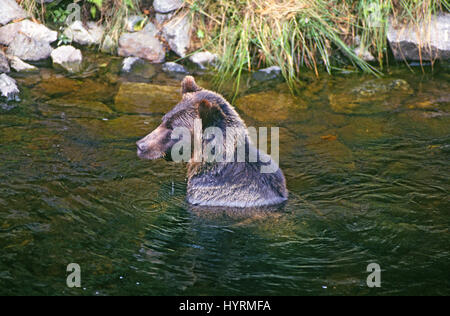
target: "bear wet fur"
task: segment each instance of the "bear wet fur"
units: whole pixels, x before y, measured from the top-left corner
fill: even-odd
[[[182,100],[170,111],[163,117],[162,122],[153,132],[137,142],[137,153],[140,158],[147,159],[156,159],[164,157],[170,157],[170,152],[176,141],[171,138],[172,131],[178,127],[188,128],[192,137],[194,133],[194,119],[201,119],[203,130],[208,127],[217,127],[223,132],[223,152],[230,151],[235,158],[232,162],[204,161],[198,162],[191,158],[188,164],[187,201],[191,204],[203,206],[246,207],[255,207],[279,204],[287,200],[288,195],[285,178],[280,168],[268,155],[260,151],[251,143],[247,127],[233,107],[219,94],[202,88],[197,85],[193,77],[187,76],[182,83]],[[227,143],[227,137],[237,137],[245,147],[245,162],[237,162],[237,144],[233,142]],[[261,167],[271,164],[275,172],[269,173],[261,173]],[[203,151],[211,140],[203,137],[201,144]],[[256,161],[249,159],[250,155],[257,157]],[[234,132],[233,136],[226,133],[231,130]],[[225,146],[234,146],[229,149]]]

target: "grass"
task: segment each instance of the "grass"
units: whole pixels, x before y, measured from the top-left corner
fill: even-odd
[[[350,67],[379,76],[388,61],[387,29],[389,17],[393,16],[395,20],[418,25],[422,21],[431,19],[433,15],[443,11],[450,11],[449,0],[214,0],[185,0],[187,10],[191,15],[195,28],[192,49],[205,49],[215,52],[220,58],[218,75],[216,81],[218,88],[232,78],[237,92],[243,73],[274,65],[279,66],[285,79],[293,90],[301,82],[303,73],[309,69],[318,77],[322,70],[331,73],[337,68]],[[81,7],[83,19],[94,19],[105,25],[107,31],[106,36],[116,43],[124,28],[126,17],[132,14],[141,14],[141,0],[81,0],[77,2]],[[22,6],[35,16],[43,21],[50,16],[46,9],[54,13],[58,10],[63,11],[72,0],[65,0],[42,7],[39,0],[19,0]],[[367,63],[354,53],[354,48],[359,45],[364,50],[369,51],[376,59],[378,63]],[[58,12],[57,16],[64,16],[64,12]]]
[[[388,57],[387,30],[389,16],[393,15],[396,19],[413,23],[418,23],[441,11],[449,11],[449,0],[348,0],[344,1],[330,0],[220,0],[216,1],[198,0],[188,0],[195,24],[206,36],[200,40],[203,46],[209,45],[214,52],[221,56],[218,80],[219,86],[231,78],[235,78],[235,89],[239,87],[240,78],[244,70],[253,71],[259,68],[274,65],[279,66],[286,81],[294,88],[301,80],[301,76],[305,69],[311,69],[318,76],[322,68],[329,73],[345,64],[349,64],[365,72],[380,75]],[[354,53],[353,48],[359,43],[361,47],[371,52],[378,62],[377,66],[366,62]]]

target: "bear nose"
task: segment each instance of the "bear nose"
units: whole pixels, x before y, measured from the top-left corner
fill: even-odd
[[[143,152],[144,150],[145,152],[145,147],[143,143],[140,142],[142,141],[138,141],[137,143],[136,141],[136,144],[139,150]]]

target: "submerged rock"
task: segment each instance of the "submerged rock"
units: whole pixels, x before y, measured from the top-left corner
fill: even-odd
[[[154,0],[153,2],[153,6],[156,12],[161,13],[168,13],[172,11],[176,10],[182,7],[183,3],[183,0]]]
[[[205,69],[207,65],[213,64],[217,61],[218,57],[217,55],[207,51],[205,52],[199,52],[195,53],[189,57],[189,60],[193,62],[195,64],[201,69]]]
[[[82,59],[82,55],[80,50],[73,47],[74,46],[67,45],[61,46],[52,51],[51,55],[53,62],[53,64],[57,64],[65,69],[70,72],[79,72],[81,67]]]
[[[19,90],[14,79],[5,74],[1,74],[0,77],[0,88],[1,96],[5,98],[9,101],[14,100],[18,101],[18,95],[20,91]]]
[[[299,116],[304,116],[306,111],[302,111],[308,108],[306,102],[288,93],[281,93],[272,90],[272,91],[251,94],[241,97],[236,102],[236,107],[241,110],[250,117],[260,122],[269,122],[278,123],[284,121],[294,121],[302,118]]]
[[[278,66],[271,66],[271,67],[260,69],[256,72],[252,74],[252,78],[255,80],[260,81],[266,81],[275,79],[280,76],[281,72],[281,68]]]
[[[119,43],[118,54],[121,56],[128,57],[130,56],[139,57],[155,63],[160,63],[164,61],[165,57],[165,52],[164,48],[162,44],[157,38],[158,31],[152,23],[148,23],[145,28],[141,31],[132,33],[125,33],[121,35],[119,39]]]
[[[156,75],[156,70],[154,65],[147,61],[136,57],[128,57],[122,62],[121,78],[123,81],[138,82],[147,82]]]
[[[190,33],[191,23],[189,19],[188,15],[180,17],[175,17],[165,24],[162,30],[163,35],[169,44],[171,50],[181,57],[185,57],[191,42],[190,37]]]
[[[127,113],[139,113],[143,114],[160,113],[166,113],[176,104],[180,101],[181,97],[179,87],[166,86],[144,83],[129,83],[127,82],[122,84],[115,98],[115,109],[120,112]]]
[[[122,71],[125,72],[130,72],[133,65],[137,62],[142,62],[142,59],[138,57],[128,57],[124,59],[122,63]]]
[[[25,18],[29,15],[13,0],[0,0],[0,25],[3,24],[3,25],[8,23],[13,20],[24,18]]]
[[[178,64],[174,62],[167,62],[163,64],[162,69],[165,72],[172,73],[187,74],[189,73],[186,68],[182,65]]]
[[[412,24],[405,25],[396,23],[393,18],[390,19],[387,34],[388,40],[396,60],[402,60],[404,59],[413,61],[426,60],[428,61],[437,58],[446,60],[450,59],[450,13],[443,13],[425,20],[418,25]]]
[[[337,85],[334,90],[340,92],[329,95],[330,106],[335,113],[352,114],[372,114],[389,111],[393,110],[400,106],[402,100],[411,95],[413,91],[407,82],[401,79],[372,79],[356,86],[349,86],[348,81]]]
[[[37,71],[39,69],[38,68],[34,66],[24,62],[19,58],[15,56],[7,56],[9,60],[11,68],[12,68],[17,72]]]
[[[0,73],[6,73],[10,72],[10,68],[7,57],[6,56],[2,50],[0,48]]]
[[[104,27],[92,21],[87,23],[85,27],[81,21],[77,20],[67,27],[65,31],[64,30],[64,35],[74,42],[83,45],[96,45],[100,44],[103,37],[104,31]]]

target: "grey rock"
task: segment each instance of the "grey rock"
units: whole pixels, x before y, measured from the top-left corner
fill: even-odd
[[[1,49],[0,50],[0,73],[6,73],[10,72],[10,68],[7,57]]]
[[[162,44],[157,38],[158,31],[153,23],[148,23],[142,31],[131,33],[125,33],[121,35],[119,39],[119,43],[118,54],[121,56],[127,57],[131,56],[138,57],[145,59],[151,62],[158,63],[164,62],[165,56],[165,52],[164,48]]]
[[[198,52],[191,55],[189,59],[194,63],[201,69],[205,69],[207,65],[212,64],[214,64],[217,60],[218,59],[217,55],[207,51],[205,52]]]
[[[375,61],[375,57],[366,49],[368,48],[362,48],[362,46],[359,46],[354,49],[354,54],[360,58],[365,61]]]
[[[34,39],[23,34],[17,34],[14,39],[9,45],[7,50],[7,54],[15,56],[23,60],[30,61],[35,61],[48,58],[50,55],[53,49],[48,42],[38,41]]]
[[[67,45],[61,46],[52,51],[51,55],[53,63],[62,67],[70,72],[76,72],[80,71],[81,65],[83,58],[80,50],[73,47],[74,46]]]
[[[125,27],[128,32],[135,32],[135,28],[136,24],[144,20],[144,18],[140,16],[136,15],[132,15],[127,18],[125,23],[126,27]]]
[[[155,15],[155,19],[158,24],[160,25],[171,19],[173,17],[174,13],[163,14],[161,13],[156,13]]]
[[[9,60],[11,68],[18,72],[36,71],[39,69],[38,68],[34,66],[24,62],[19,58],[15,56],[7,56]]]
[[[87,23],[85,28],[82,22],[77,20],[67,27],[63,34],[67,37],[72,41],[79,44],[84,45],[96,45],[100,44],[103,37],[104,31],[104,27],[92,21]]]
[[[147,61],[143,59],[135,57],[126,57],[122,63],[121,75],[120,80],[126,82],[147,82],[151,79],[156,75],[156,69],[154,65]]]
[[[125,72],[130,72],[132,68],[133,65],[137,62],[143,62],[141,61],[143,60],[138,57],[128,57],[124,59],[122,63],[122,71]]]
[[[450,59],[450,13],[445,13],[436,16],[432,16],[429,20],[421,22],[420,26],[414,25],[404,25],[395,22],[393,18],[390,19],[387,34],[388,40],[396,60],[402,60],[419,61],[421,54],[422,60],[430,61],[436,58],[447,60]]]
[[[178,64],[174,62],[167,62],[163,64],[162,69],[164,72],[173,73],[187,74],[189,73],[183,65]]]
[[[153,6],[156,12],[161,13],[168,13],[172,11],[176,10],[182,7],[183,3],[183,0],[154,0],[153,2]]]
[[[100,50],[105,53],[114,53],[115,51],[115,42],[111,36],[107,35],[106,35],[101,45]]]
[[[0,25],[3,24],[3,25],[8,23],[13,20],[22,18],[26,18],[28,15],[16,2],[15,0],[0,0]]]
[[[191,25],[188,15],[179,17],[175,17],[165,24],[162,30],[164,38],[167,40],[172,51],[174,51],[178,56],[185,57],[190,44],[190,31]]]
[[[16,84],[16,81],[7,75],[5,74],[1,74],[0,77],[0,88],[1,96],[7,99],[8,101],[13,100],[18,100],[18,95],[20,91],[19,90]]]
[[[273,66],[262,69],[261,69],[256,72],[252,74],[252,78],[259,81],[265,81],[274,79],[278,77],[281,73],[281,68],[278,66]]]
[[[16,38],[20,34],[30,38],[36,41],[45,43],[49,44],[57,40],[57,32],[51,30],[45,26],[28,20],[23,20],[16,23],[12,23],[4,26],[0,28],[0,44],[6,45],[10,45]]]

